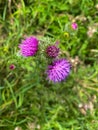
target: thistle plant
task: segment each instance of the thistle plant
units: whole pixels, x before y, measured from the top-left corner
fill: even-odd
[[[19,46],[21,55],[25,57],[35,57],[35,62],[36,60],[39,66],[41,63],[42,68],[39,68],[43,70],[38,70],[41,72],[45,71],[44,72],[43,76],[44,75],[46,75],[48,80],[54,82],[54,83],[63,81],[64,80],[67,78],[70,72],[71,66],[68,60],[64,58],[60,57],[59,52],[61,51],[58,46],[60,45],[56,43],[58,42],[55,42],[49,39],[50,38],[43,39],[39,39],[39,40],[35,37],[31,37],[33,36],[29,37],[22,41],[22,42]],[[44,68],[44,70],[42,69]]]
[[[59,52],[59,48],[58,48],[54,45],[50,45],[52,46],[48,46],[46,49],[47,56],[53,58],[57,57]]]
[[[76,30],[78,27],[77,23],[72,23],[71,27],[72,25],[72,29]]]
[[[35,55],[38,49],[38,40],[34,37],[29,37],[24,40],[22,42],[19,46],[19,47],[21,50],[20,51],[22,55],[26,57]]]
[[[65,59],[59,59],[55,61],[54,60],[52,64],[48,66],[47,74],[49,79],[50,80],[54,82],[59,82],[65,79],[67,79],[65,78],[69,75],[70,69],[70,63]]]

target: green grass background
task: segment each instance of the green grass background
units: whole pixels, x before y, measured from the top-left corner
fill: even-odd
[[[0,0],[0,130],[61,130],[98,130],[98,15],[98,0]],[[60,42],[59,46],[63,53],[63,56],[67,57],[72,63],[72,69],[70,75],[67,80],[61,83],[56,84],[50,83],[44,79],[41,71],[39,70],[42,69],[43,70],[44,63],[40,64],[37,63],[35,58],[24,58],[18,55],[19,50],[18,46],[23,38],[33,35],[45,42],[52,42],[52,38],[54,41],[59,40]],[[87,33],[89,27],[97,29],[90,38]],[[76,22],[78,25],[78,29],[74,31],[71,27],[72,22]],[[17,67],[13,70],[10,70],[9,67],[12,63]]]

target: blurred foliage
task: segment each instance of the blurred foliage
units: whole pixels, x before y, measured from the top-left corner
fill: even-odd
[[[33,0],[0,0],[0,130],[15,130],[19,126],[23,130],[41,129],[42,130],[98,130],[98,37],[98,0]],[[68,58],[72,64],[72,70],[70,75],[67,80],[63,82],[58,84],[54,84],[50,83],[46,80],[43,80],[43,74],[40,70],[40,68],[44,68],[45,65],[37,62],[36,58],[24,58],[19,55],[19,51],[18,46],[22,39],[30,35],[34,35],[44,42],[48,42],[48,38],[50,43],[59,39],[60,43],[59,45],[61,50],[63,50],[62,56]],[[74,31],[71,27],[71,25],[74,21],[78,24],[78,28]],[[14,70],[10,70],[9,67],[12,64],[16,65]]]

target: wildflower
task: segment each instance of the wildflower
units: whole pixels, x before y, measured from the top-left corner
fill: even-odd
[[[82,22],[84,22],[88,19],[83,15],[79,15],[75,17],[74,21],[78,20]]]
[[[95,32],[97,32],[97,29],[96,29],[98,25],[96,24],[97,25],[89,26],[88,29],[87,33],[88,37],[92,37]]]
[[[35,55],[38,49],[38,40],[34,37],[30,36],[32,37],[29,37],[22,41],[22,42],[19,46],[21,54],[26,57],[27,57]]]
[[[10,70],[14,70],[15,69],[15,65],[13,64],[11,64],[9,68]]]
[[[48,66],[48,68],[46,72],[48,76],[48,79],[54,82],[60,82],[65,79],[66,79],[70,72],[71,65],[70,64],[66,59],[57,59],[59,60],[55,60],[52,64]]]
[[[46,48],[46,52],[49,57],[53,58],[57,57],[59,52],[59,47],[58,49],[55,45],[51,45],[52,46],[49,46]]]
[[[71,24],[71,27],[75,30],[76,30],[78,26],[77,23],[76,24],[75,22]]]

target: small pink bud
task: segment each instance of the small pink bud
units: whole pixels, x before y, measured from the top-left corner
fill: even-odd
[[[77,23],[72,23],[71,27],[72,27],[75,31],[78,27]]]
[[[13,64],[11,64],[9,68],[10,70],[14,70],[15,69],[15,65]]]

